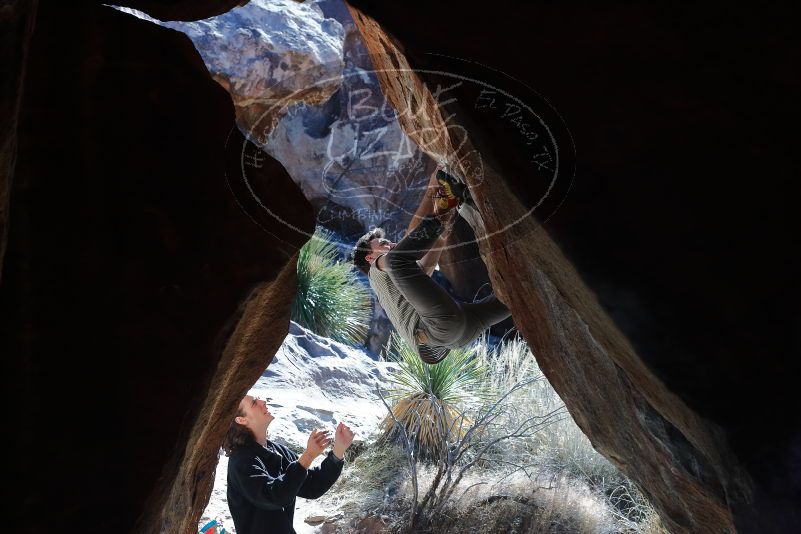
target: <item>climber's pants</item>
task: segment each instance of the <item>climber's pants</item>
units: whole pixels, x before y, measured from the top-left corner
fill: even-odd
[[[435,216],[425,218],[385,256],[386,271],[399,291],[421,316],[417,328],[423,331],[428,338],[427,345],[456,348],[463,346],[480,336],[483,331],[510,316],[509,310],[493,294],[477,303],[462,303],[457,301],[441,286],[430,277],[417,262],[428,252],[443,231],[443,225]]]

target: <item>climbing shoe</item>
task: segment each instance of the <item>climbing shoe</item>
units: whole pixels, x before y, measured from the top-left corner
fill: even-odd
[[[474,207],[476,206],[472,199],[469,189],[465,183],[443,170],[439,170],[437,173],[437,180],[440,187],[445,189],[449,194],[455,196],[458,200],[457,206],[463,203],[467,203]]]
[[[458,196],[455,195],[451,189],[440,185],[433,196],[436,202],[436,206],[439,213],[443,213],[455,207],[459,206],[461,202]]]

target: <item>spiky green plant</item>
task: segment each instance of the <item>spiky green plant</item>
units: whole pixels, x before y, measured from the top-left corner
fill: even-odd
[[[459,438],[472,423],[459,409],[468,399],[483,395],[481,381],[486,369],[475,356],[473,349],[453,349],[447,357],[439,363],[431,365],[424,363],[414,349],[394,332],[390,338],[388,357],[398,363],[398,370],[392,374],[389,397],[392,401],[392,415],[387,415],[383,423],[383,439],[396,440],[402,435],[399,424],[412,440],[421,458],[437,458],[444,447]]]
[[[315,333],[338,341],[355,345],[364,344],[371,315],[371,302],[369,290],[360,283],[351,262],[340,262],[337,247],[330,233],[318,228],[312,238],[300,250],[297,263],[297,293],[292,306],[291,316],[292,320]]]

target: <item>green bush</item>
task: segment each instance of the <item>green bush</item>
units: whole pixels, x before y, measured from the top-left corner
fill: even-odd
[[[445,367],[423,365],[414,350],[396,336],[391,337],[387,357],[399,364],[389,397],[393,414],[408,434],[418,433],[422,442],[411,456],[409,448],[386,442],[387,432],[402,433],[392,416],[384,420],[384,436],[353,462],[353,472],[343,474],[342,492],[349,491],[339,506],[351,520],[341,532],[357,531],[364,526],[365,517],[380,517],[386,532],[538,532],[560,534],[568,532],[621,532],[645,534],[666,534],[657,514],[633,484],[598,453],[564,409],[562,401],[544,377],[525,341],[517,337],[492,348],[483,339],[465,351],[455,351],[444,360]],[[439,432],[455,419],[466,427],[480,423],[480,431],[468,437],[454,431],[445,439]],[[457,458],[459,439],[477,450],[500,439],[480,457],[475,454]],[[434,462],[417,462],[426,457],[426,440],[447,446],[448,455],[428,454]],[[503,397],[503,401],[484,422],[481,413]],[[525,422],[541,423],[529,432],[515,432]],[[443,457],[454,462],[454,469],[443,468]],[[442,400],[453,405],[453,413],[443,406]],[[465,411],[473,416],[472,422],[464,416]]]
[[[458,408],[464,401],[481,394],[480,385],[485,369],[475,357],[474,349],[453,349],[445,359],[436,364],[430,365],[423,362],[415,350],[399,336],[393,332],[389,342],[388,358],[398,362],[400,368],[391,376],[392,385],[389,396],[392,401],[392,415],[388,415],[383,422],[384,438],[392,440],[398,437],[400,430],[394,420],[393,415],[409,436],[413,436],[416,448],[421,458],[438,458],[442,446],[458,438],[472,423],[462,415]]]
[[[319,335],[354,345],[364,344],[371,316],[370,291],[358,281],[356,273],[351,263],[340,261],[336,244],[332,240],[330,233],[318,228],[312,238],[301,248],[297,263],[297,282],[298,290],[292,306],[291,319],[306,328]]]

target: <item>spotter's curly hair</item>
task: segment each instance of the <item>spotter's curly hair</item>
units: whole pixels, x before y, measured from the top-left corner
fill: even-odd
[[[233,419],[225,436],[223,441],[222,448],[226,455],[229,456],[238,448],[242,446],[256,441],[252,431],[247,427],[238,423]],[[239,406],[235,417],[242,417],[246,415],[243,410]]]

